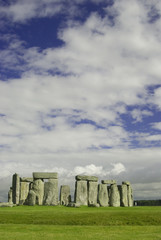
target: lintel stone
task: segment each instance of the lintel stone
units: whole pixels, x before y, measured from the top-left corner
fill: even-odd
[[[25,177],[21,177],[20,180],[22,182],[30,182],[28,183],[33,182],[33,178]]]
[[[94,176],[78,175],[74,178],[78,181],[88,181],[97,182],[98,181],[98,177]]]
[[[127,185],[131,185],[129,181],[123,181],[122,184]]]
[[[54,172],[33,172],[33,178],[36,179],[58,179],[58,173]]]
[[[116,180],[102,180],[102,182],[101,180],[102,184],[116,184]]]

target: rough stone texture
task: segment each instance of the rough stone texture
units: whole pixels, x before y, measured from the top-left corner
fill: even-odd
[[[13,199],[12,200],[14,204],[19,204],[19,200],[20,188],[20,180],[19,175],[15,173],[13,176],[12,181],[12,191],[13,189],[12,195]]]
[[[98,182],[98,177],[93,176],[79,175],[78,175],[74,178],[78,181],[89,181]]]
[[[128,207],[128,203],[127,190],[127,185],[125,184],[123,184],[119,186],[118,187],[120,194],[120,205],[123,207]]]
[[[13,199],[12,193],[12,189],[11,187],[8,193],[8,202],[9,204],[13,204],[12,198]]]
[[[88,205],[88,201],[87,188],[87,181],[76,181],[75,192],[75,203],[77,204],[84,205]]]
[[[133,192],[130,184],[129,186],[128,184],[127,189],[128,202],[128,206],[131,207],[133,206]]]
[[[130,182],[128,181],[123,181],[122,184],[129,185],[130,185]]]
[[[36,203],[36,193],[32,190],[30,190],[28,195],[27,204],[31,206],[34,206]]]
[[[49,179],[49,181],[47,182],[45,182],[44,189],[44,197],[43,201],[44,205],[58,205],[58,180],[56,179]]]
[[[117,207],[121,206],[120,205],[120,194],[118,188],[116,184],[112,184],[111,186],[110,201],[110,206]]]
[[[63,205],[67,206],[71,201],[70,188],[70,186],[66,185],[62,185],[60,189],[60,204]]]
[[[36,179],[38,180],[34,180],[32,190],[35,192],[36,196],[36,204],[41,205],[43,204],[44,190],[44,182],[40,179]]]
[[[6,202],[2,202],[1,204],[0,202],[0,207],[12,207],[17,205],[12,203]]]
[[[33,178],[36,179],[58,179],[58,173],[54,172],[33,172]]]
[[[101,180],[102,184],[116,184],[116,180],[102,180],[102,182]]]
[[[28,183],[33,182],[33,178],[21,177],[20,180],[22,182],[30,182]]]
[[[28,196],[29,190],[29,183],[27,182],[20,182],[20,204],[24,204],[24,203],[26,200]]]
[[[100,206],[104,207],[109,206],[109,198],[108,194],[107,185],[103,184],[99,184],[98,187],[98,202],[100,205]]]
[[[70,203],[66,206],[71,207],[79,208],[81,205],[77,203],[70,202]]]
[[[88,203],[89,207],[91,205],[96,205],[97,203],[98,188],[98,184],[99,183],[90,181],[89,183],[88,181]]]

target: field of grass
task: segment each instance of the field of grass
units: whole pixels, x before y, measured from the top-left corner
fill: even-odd
[[[0,239],[5,240],[36,240],[49,240],[53,239],[68,240],[66,239],[75,240],[84,240],[88,239],[97,240],[134,240],[157,240],[161,239],[161,207],[143,207],[121,208],[114,208],[110,207],[104,208],[94,208],[90,207],[72,208],[57,206],[54,207],[50,206],[19,206],[11,208],[0,208]]]

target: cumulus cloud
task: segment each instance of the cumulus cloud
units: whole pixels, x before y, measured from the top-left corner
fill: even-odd
[[[160,1],[136,1],[132,4],[126,0],[122,1],[115,1],[111,7],[104,8],[104,15],[102,16],[95,12],[91,13],[83,22],[76,21],[71,17],[67,20],[67,24],[58,30],[58,37],[63,42],[63,46],[43,49],[36,47],[30,47],[16,35],[6,34],[1,40],[5,41],[7,47],[0,50],[0,59],[2,72],[16,70],[20,75],[19,79],[13,78],[8,81],[0,81],[0,94],[1,98],[0,105],[0,132],[1,136],[0,147],[4,172],[0,175],[4,178],[17,171],[27,175],[36,170],[50,170],[59,172],[61,177],[66,176],[73,176],[77,174],[90,174],[102,176],[120,176],[135,182],[146,172],[150,174],[150,164],[155,153],[154,165],[160,166],[160,151],[154,149],[155,143],[160,143],[161,137],[159,133],[139,130],[131,131],[129,125],[135,123],[142,123],[149,117],[155,117],[152,109],[161,110],[161,88],[159,88],[161,72],[160,64],[161,60],[161,48],[160,44],[161,34],[161,20],[159,16],[161,9]],[[26,7],[26,1],[16,1],[8,6],[4,5],[0,11],[7,19],[7,25],[12,18],[13,22],[24,24],[31,19],[42,17],[50,17],[65,10],[64,1],[50,0],[46,1],[28,1]],[[68,1],[69,11],[73,9],[72,14],[77,13],[77,3],[81,4],[80,0],[75,0],[73,5]],[[155,122],[145,126],[160,131],[160,123]],[[129,149],[137,143],[140,148],[152,147],[150,151],[144,152],[144,149],[135,150]],[[151,176],[141,180],[143,181],[156,177],[155,170]],[[149,94],[149,85],[154,87],[153,93]],[[123,116],[132,118],[123,121]],[[131,111],[127,110],[129,106],[133,107]],[[157,173],[157,182],[161,176]],[[0,77],[3,80],[3,73]]]

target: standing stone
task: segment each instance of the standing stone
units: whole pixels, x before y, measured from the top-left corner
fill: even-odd
[[[98,189],[98,184],[97,182],[89,181],[88,184],[88,203],[89,207],[91,205],[97,205],[97,201]]]
[[[43,201],[44,205],[58,205],[58,179],[49,179],[48,182],[45,182],[44,189],[44,196]]]
[[[116,184],[112,184],[111,186],[110,201],[110,206],[117,207],[121,206],[120,205],[120,194],[118,188]]]
[[[13,190],[12,192],[12,187],[10,187],[10,189],[8,193],[8,202],[11,204],[13,204],[12,200],[13,198],[12,194]]]
[[[19,204],[20,190],[20,179],[19,175],[15,173],[13,176],[12,183],[12,187],[13,193],[12,191],[13,196],[12,194],[13,199],[13,203],[15,204]]]
[[[36,179],[38,180],[34,180],[32,190],[35,192],[36,196],[36,204],[41,205],[43,204],[44,190],[44,182],[40,179]]]
[[[87,188],[87,181],[76,181],[75,192],[75,203],[82,205],[88,205],[88,201]]]
[[[98,202],[100,205],[100,206],[104,207],[109,206],[109,198],[108,194],[107,185],[105,184],[99,184],[98,187]]]
[[[32,190],[30,190],[28,196],[27,201],[27,205],[32,206],[34,206],[36,203],[36,193]]]
[[[132,185],[127,185],[127,194],[128,202],[128,206],[131,207],[133,206],[133,192],[131,186]]]
[[[24,204],[28,196],[29,190],[29,183],[27,182],[20,182],[20,204]]]
[[[120,194],[120,205],[123,207],[128,207],[128,202],[127,189],[127,185],[125,184],[121,184],[123,185],[119,185],[118,187]]]
[[[61,205],[65,205],[65,206],[69,205],[70,201],[71,203],[70,187],[67,185],[62,185],[60,189],[60,203]]]

